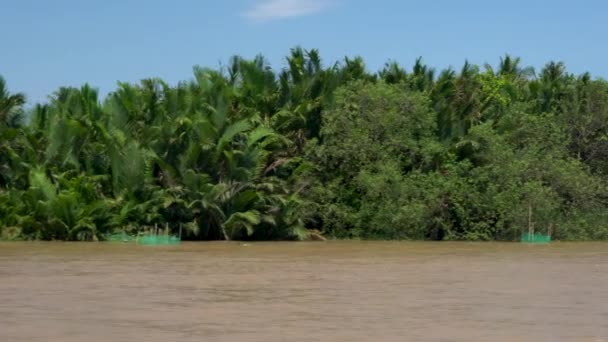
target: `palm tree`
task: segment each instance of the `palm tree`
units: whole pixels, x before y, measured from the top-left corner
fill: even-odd
[[[435,76],[435,70],[429,67],[422,62],[422,57],[417,58],[413,67],[411,76],[409,79],[411,89],[419,91],[429,91],[433,88]]]
[[[407,74],[405,70],[400,66],[398,62],[392,61],[385,64],[384,68],[379,73],[379,77],[387,83],[391,84],[395,84],[407,81]]]
[[[244,117],[248,116],[259,120],[267,124],[272,116],[277,110],[277,106],[279,98],[279,89],[275,74],[264,57],[259,54],[256,58],[250,61],[237,56],[232,57],[228,77],[230,86],[234,89],[234,93],[235,97],[234,101],[236,108],[239,112],[239,116]]]
[[[251,235],[258,224],[271,221],[272,213],[258,204],[265,196],[264,188],[272,190],[273,186],[263,181],[261,177],[269,155],[267,149],[276,135],[271,129],[261,126],[253,130],[247,120],[230,121],[225,110],[215,110],[210,116],[198,115],[192,125],[197,128],[189,140],[187,149],[181,158],[179,170],[187,195],[191,200],[189,207],[194,210],[196,221],[196,234],[202,237],[210,237],[232,239],[242,234]]]
[[[539,79],[529,84],[531,91],[531,95],[535,97],[538,101],[540,112],[548,112],[557,108],[560,101],[567,91],[566,87],[568,87],[569,83],[574,80],[573,76],[567,74],[564,63],[560,62],[550,62],[541,71]]]
[[[21,168],[21,146],[20,142],[24,135],[21,126],[23,115],[23,111],[22,106],[26,103],[25,95],[21,93],[11,94],[8,90],[4,78],[0,75],[0,190],[7,187],[14,182],[18,174],[17,170]]]
[[[480,86],[478,78],[479,68],[466,61],[460,73],[456,76],[455,72],[450,69],[443,71],[436,82],[431,93],[431,98],[434,99],[435,107],[438,112],[438,124],[440,137],[445,140],[457,140],[466,134],[471,126],[481,121],[480,102]]]
[[[20,122],[20,118],[22,107],[26,101],[26,96],[22,93],[11,94],[8,90],[5,79],[0,75],[0,128],[2,127],[1,125],[5,125],[9,127],[16,127]]]

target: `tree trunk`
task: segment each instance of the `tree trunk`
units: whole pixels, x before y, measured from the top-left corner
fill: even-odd
[[[225,229],[222,224],[221,229],[221,231],[225,240],[228,241],[230,241],[230,238],[227,233]]]

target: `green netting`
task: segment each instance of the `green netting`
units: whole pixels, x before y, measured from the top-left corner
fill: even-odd
[[[154,246],[155,245],[177,245],[181,243],[181,238],[177,236],[169,235],[158,235],[154,234],[138,235],[131,235],[124,233],[119,233],[110,235],[106,237],[106,241],[114,243],[136,243],[142,245]]]
[[[523,233],[521,237],[521,242],[524,243],[545,244],[550,243],[551,241],[551,237],[552,236],[539,233]]]
[[[146,235],[138,238],[136,243],[143,245],[176,245],[180,244],[181,240],[178,236],[162,235]]]

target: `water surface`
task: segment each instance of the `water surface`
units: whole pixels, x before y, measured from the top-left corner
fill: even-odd
[[[77,243],[0,243],[0,341],[13,342],[47,341],[51,342],[160,341],[602,341],[608,341],[608,243],[555,243],[549,246],[488,243],[328,242],[324,243],[187,243],[177,247],[154,247]]]

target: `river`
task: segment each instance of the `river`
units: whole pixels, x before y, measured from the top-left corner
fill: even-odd
[[[0,341],[9,342],[196,341],[566,341],[608,341],[608,243],[556,243],[546,246],[530,246],[513,243],[348,242],[291,243],[186,243],[176,247],[150,247],[88,243],[0,243]]]

